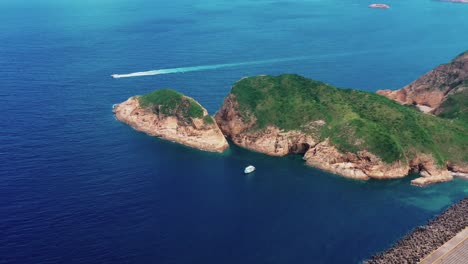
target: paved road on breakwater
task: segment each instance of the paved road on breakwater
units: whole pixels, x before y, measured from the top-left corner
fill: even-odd
[[[468,263],[468,227],[467,227],[453,238],[440,247],[435,251],[421,261],[420,264],[449,264]]]

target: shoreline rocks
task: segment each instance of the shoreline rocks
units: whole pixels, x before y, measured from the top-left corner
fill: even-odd
[[[169,116],[162,114],[156,114],[150,109],[142,108],[137,97],[132,97],[122,103],[114,105],[113,112],[118,120],[127,124],[137,130],[145,133],[149,135],[158,137],[172,141],[205,151],[216,152],[222,152],[230,146],[219,128],[213,120],[213,124],[207,124],[203,118],[192,118],[189,122],[180,120],[177,116]],[[203,108],[205,118],[208,114],[207,111]]]
[[[356,154],[352,153],[341,153],[332,145],[330,143],[329,139],[326,140],[309,149],[305,154],[303,159],[305,160],[307,165],[311,166],[349,178],[361,180],[367,180],[371,178],[380,179],[392,179],[405,177],[408,174],[409,168],[397,162],[391,165],[385,164],[378,157],[367,151],[360,151]]]
[[[408,164],[398,161],[391,164],[384,163],[380,158],[367,151],[360,151],[356,154],[352,153],[341,153],[327,140],[322,142],[311,148],[305,153],[304,158],[307,165],[311,166],[343,176],[349,178],[361,180],[367,180],[372,178],[381,180],[386,179],[396,179],[405,177],[412,173],[419,173],[421,176],[411,181],[411,184],[417,186],[425,186],[434,183],[450,181],[454,178],[447,168],[438,168],[432,156],[420,154],[415,158],[411,160]]]
[[[417,263],[437,249],[456,235],[468,226],[468,197],[453,205],[445,211],[425,225],[416,228],[410,233],[391,247],[383,252],[378,253],[363,263],[368,264],[401,263]]]

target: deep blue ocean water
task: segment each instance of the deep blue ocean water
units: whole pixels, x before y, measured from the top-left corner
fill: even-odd
[[[212,113],[216,112],[233,82],[245,76],[264,74],[297,73],[341,87],[350,87],[370,91],[385,88],[398,89],[437,65],[446,62],[468,48],[468,5],[444,3],[427,0],[400,1],[388,0],[392,8],[388,10],[367,9],[368,1],[359,0],[301,1],[151,0],[2,0],[0,7],[0,263],[322,263],[356,263],[389,246],[410,230],[423,223],[468,194],[468,181],[457,180],[424,188],[409,185],[410,179],[360,182],[346,179],[305,166],[299,156],[276,158],[250,152],[233,146],[224,154],[206,153],[144,135],[115,120],[111,111],[112,105],[130,97],[164,87],[172,87],[198,100]],[[211,70],[123,79],[111,79],[110,74],[191,66],[281,59],[294,57],[308,58]],[[243,176],[242,169],[249,164],[254,164],[258,169],[253,175]]]

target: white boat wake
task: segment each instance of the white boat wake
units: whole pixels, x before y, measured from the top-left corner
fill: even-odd
[[[264,60],[253,61],[234,63],[219,64],[185,67],[173,68],[153,70],[147,71],[137,72],[125,74],[112,74],[111,77],[114,78],[127,78],[136,77],[157,75],[177,73],[193,72],[195,71],[212,70],[226,68],[231,68],[243,66],[248,66],[266,64],[271,64],[284,62],[305,60],[312,59],[316,59],[328,57],[345,56],[360,54],[371,53],[368,51],[359,51],[357,52],[349,52],[343,53],[327,54],[312,56],[291,57],[287,58],[283,58]]]
[[[186,67],[174,68],[154,70],[149,71],[137,72],[126,74],[112,74],[111,76],[114,78],[125,78],[136,77],[157,75],[177,73],[181,73],[198,71],[219,69],[224,68],[230,68],[244,66],[266,64],[271,64],[275,63],[293,61],[309,59],[311,57],[292,57],[290,58],[286,58],[265,60],[244,62],[236,63],[218,64]]]

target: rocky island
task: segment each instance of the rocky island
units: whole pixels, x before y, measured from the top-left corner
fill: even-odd
[[[452,180],[451,172],[466,171],[468,158],[466,147],[468,146],[467,126],[460,122],[454,122],[419,112],[416,108],[407,107],[374,93],[348,89],[340,89],[321,82],[307,79],[297,75],[286,74],[279,76],[261,76],[245,78],[236,83],[215,116],[216,121],[224,134],[239,146],[269,155],[282,156],[289,154],[302,154],[307,164],[328,171],[350,178],[365,180],[370,178],[383,179],[400,178],[412,173],[418,173],[422,176],[412,181],[413,185],[419,185]]]
[[[192,147],[207,151],[216,152],[222,152],[228,147],[228,143],[211,116],[209,116],[207,110],[192,98],[183,95],[175,91],[166,89],[162,89],[142,96],[135,96],[122,103],[115,105],[113,111],[117,119],[131,126],[135,129],[142,132],[168,140],[180,143]]]
[[[401,90],[393,91],[387,90],[376,93],[337,88],[322,82],[308,79],[298,75],[288,74],[277,76],[259,76],[244,78],[236,82],[213,119],[202,106],[192,99],[172,90],[158,90],[146,95],[133,97],[113,108],[117,119],[145,133],[204,150],[221,152],[228,147],[225,136],[238,146],[272,156],[284,156],[290,154],[300,154],[308,165],[343,176],[359,180],[400,178],[412,174],[420,174],[411,184],[422,186],[437,182],[449,181],[455,176],[468,176],[468,88],[468,52],[464,52],[448,64],[440,66]]]

